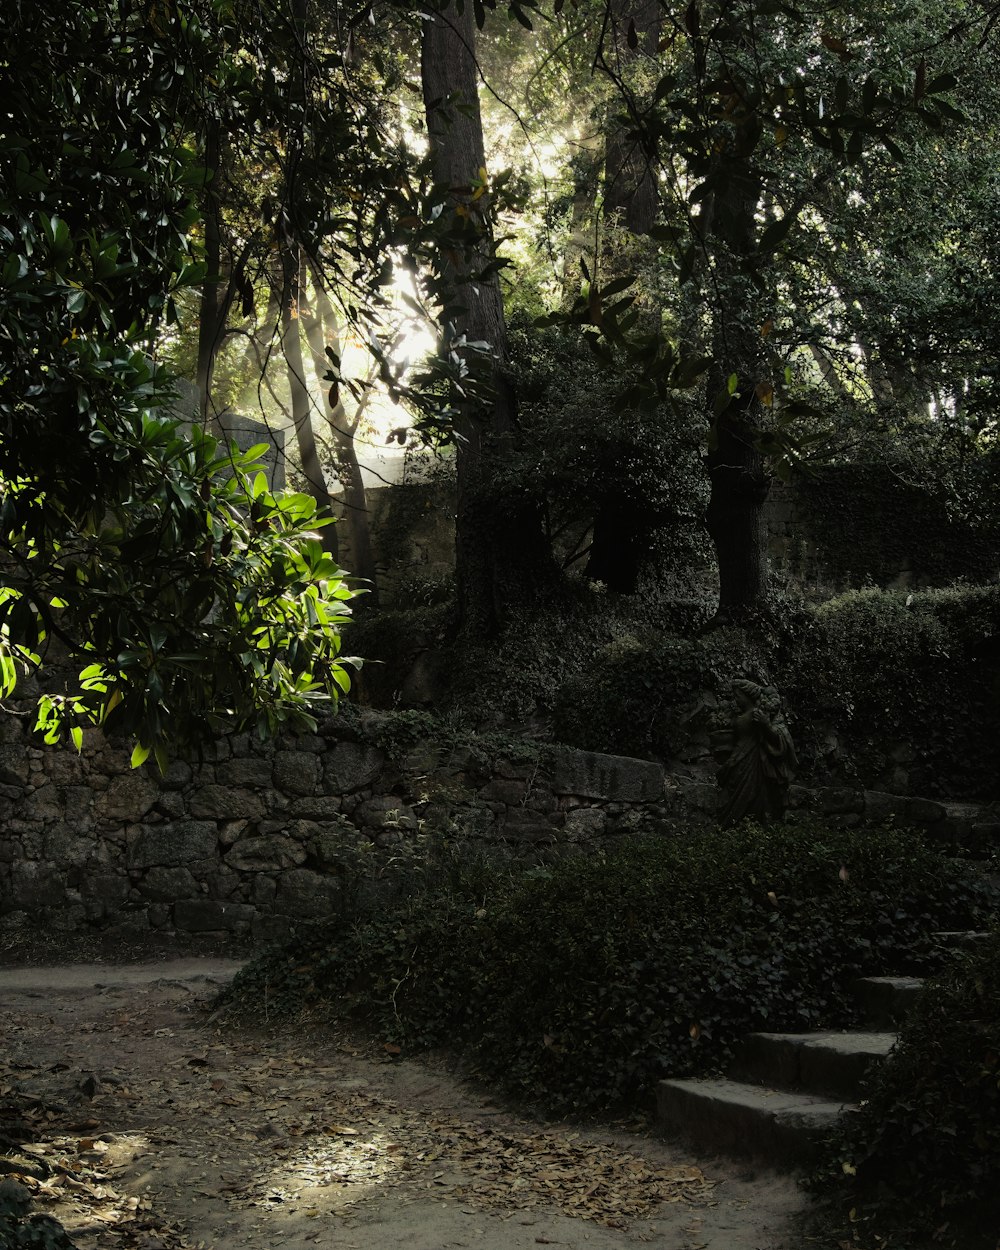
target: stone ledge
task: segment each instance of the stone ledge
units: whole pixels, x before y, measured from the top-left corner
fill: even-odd
[[[560,748],[554,752],[552,787],[554,794],[597,799],[613,802],[648,803],[658,802],[664,798],[665,772],[661,765],[651,761]]]

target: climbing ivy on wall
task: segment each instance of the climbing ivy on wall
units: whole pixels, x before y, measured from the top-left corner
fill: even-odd
[[[890,466],[874,464],[829,465],[795,479],[794,498],[800,521],[820,550],[820,559],[835,579],[860,585],[867,579],[882,585],[892,582],[904,570],[910,570],[917,582],[943,586],[961,578],[973,582],[995,581],[1000,567],[1000,513],[974,521],[950,505],[945,489],[937,492],[909,481]]]

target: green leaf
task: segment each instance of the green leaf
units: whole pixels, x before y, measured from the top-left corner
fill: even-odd
[[[633,286],[636,281],[636,275],[632,274],[627,274],[611,282],[605,287],[601,288],[600,293],[602,299],[605,300],[624,291]]]
[[[71,739],[78,753],[82,752],[84,736],[82,727],[77,726],[73,726],[70,731]]]
[[[140,767],[148,758],[151,752],[151,748],[144,746],[140,743],[136,743],[131,754],[130,763],[133,769]]]
[[[924,88],[924,95],[931,95],[950,90],[958,85],[958,77],[953,73],[947,72],[939,75],[932,79]]]
[[[778,246],[788,233],[795,221],[795,214],[787,213],[783,218],[769,223],[762,233],[758,246],[759,253],[769,254],[775,251]]]

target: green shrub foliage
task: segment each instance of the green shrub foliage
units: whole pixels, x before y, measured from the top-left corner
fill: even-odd
[[[995,1184],[1000,1171],[1000,931],[995,930],[927,986],[894,1051],[871,1082],[867,1100],[830,1145],[829,1162],[820,1186],[834,1193],[845,1206],[863,1214],[865,1231],[877,1236],[899,1235],[902,1222],[910,1234],[927,1236],[943,1227],[953,1235],[944,1240],[968,1250],[994,1250],[1000,1219],[1000,1192]]]
[[[866,784],[879,788],[891,784],[895,753],[906,772],[910,791],[922,794],[950,794],[970,798],[997,798],[996,742],[1000,736],[1000,643],[995,631],[1000,610],[1000,590],[995,587],[966,587],[908,595],[871,589],[846,594],[822,606],[816,613],[817,628],[788,667],[782,684],[787,701],[799,724],[833,723],[857,772]],[[808,748],[805,733],[799,741]]]
[[[703,699],[724,695],[734,679],[758,670],[760,657],[743,632],[727,628],[702,637],[677,637],[652,629],[615,638],[600,650],[590,670],[572,675],[562,684],[555,702],[554,725],[556,739],[582,749],[665,759],[681,754],[687,742],[693,717],[708,708]]]
[[[334,1014],[361,1013],[387,1041],[406,1046],[461,1045],[474,1055],[478,1068],[517,1093],[564,1110],[630,1103],[642,1098],[659,1077],[711,1071],[723,1066],[739,1036],[752,1029],[810,1028],[848,1018],[847,982],[867,970],[922,970],[934,952],[933,931],[976,922],[989,891],[968,869],[943,859],[908,832],[743,827],[735,830],[627,838],[606,852],[520,873],[467,862],[447,872],[436,869],[387,900],[318,928],[282,952],[263,957],[238,976],[231,993],[242,1004],[267,1002],[269,1013],[321,1006]]]
[[[941,447],[926,446],[924,463],[904,466],[880,463],[830,464],[796,478],[795,495],[811,539],[820,547],[822,563],[837,577],[855,585],[867,578],[886,585],[905,568],[938,586],[958,577],[979,581],[996,576],[1000,513],[997,507],[996,450],[973,442],[955,463]]]
[[[541,503],[548,536],[561,562],[609,584],[614,589],[634,592],[639,569],[651,564],[661,570],[705,566],[709,557],[702,517],[706,501],[706,482],[699,462],[701,451],[698,416],[678,395],[671,404],[644,404],[623,409],[616,396],[641,378],[608,371],[576,328],[543,327],[515,316],[510,327],[512,369],[518,389],[520,437],[514,447],[504,443],[489,478],[491,491],[524,493]],[[610,551],[600,549],[610,539]]]
[[[703,632],[709,612],[699,597],[615,596],[575,579],[544,603],[513,610],[510,633],[491,645],[452,650],[443,647],[449,613],[445,605],[379,615],[352,636],[359,651],[378,660],[364,679],[387,706],[422,645],[435,651],[441,710],[468,725],[543,723],[554,739],[578,748],[671,761],[681,757],[727,719],[733,679],[765,677],[780,690],[800,761],[802,784],[846,784],[986,801],[1000,797],[995,744],[1000,738],[1000,587],[961,587],[908,594],[871,588],[847,593],[817,608],[779,595],[750,631],[729,627]]]

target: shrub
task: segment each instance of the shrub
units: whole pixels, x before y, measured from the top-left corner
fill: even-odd
[[[486,897],[495,897],[510,880],[510,864],[501,852],[490,856],[455,844],[434,849],[426,842],[413,853],[404,852],[385,866],[379,877],[344,892],[345,907],[330,920],[301,928],[293,940],[264,952],[239,972],[221,998],[236,1014],[264,1013],[270,1018],[290,1018],[309,1012],[325,1017],[365,1019],[386,1041],[419,1046],[441,1045],[463,1011],[466,975],[463,954],[475,945],[475,932]]]
[[[818,1180],[821,1189],[834,1194],[839,1204],[863,1214],[862,1229],[883,1238],[898,1235],[927,1237],[944,1227],[951,1234],[945,1239],[968,1250],[994,1250],[1000,1222],[1000,1192],[995,1181],[1000,1173],[1000,931],[996,931],[928,985],[903,1029],[897,1047],[872,1080],[865,1103],[830,1144],[828,1165]]]
[[[718,1070],[729,1058],[733,1044],[750,1029],[806,1029],[848,1018],[848,981],[865,971],[920,970],[933,955],[933,929],[966,922],[977,910],[978,886],[908,833],[746,827],[733,831],[709,831],[675,840],[649,838],[625,843],[601,858],[572,860],[523,883],[493,917],[484,935],[476,985],[477,1052],[482,1067],[520,1092],[581,1108],[639,1098],[657,1078]]]
[[[554,708],[554,735],[564,743],[584,749],[668,760],[682,752],[689,738],[689,722],[701,698],[724,693],[733,680],[759,668],[760,657],[741,630],[722,629],[700,638],[670,636],[650,630],[616,639],[599,650],[586,670],[571,675],[559,689]]]
[[[736,1039],[753,1028],[807,1028],[847,1019],[846,982],[868,970],[920,970],[932,956],[934,930],[973,923],[988,899],[988,887],[966,867],[944,860],[912,835],[901,831],[747,828],[627,839],[605,852],[512,876],[509,866],[461,863],[449,874],[438,869],[386,906],[320,928],[305,941],[256,962],[236,979],[232,993],[245,1004],[267,1000],[270,1014],[316,1005],[340,1014],[360,1011],[383,1038],[404,1045],[464,1045],[481,1070],[515,1092],[564,1110],[634,1102],[660,1077],[710,1071],[724,1064]]]
[[[833,721],[863,781],[876,787],[891,784],[894,765],[902,759],[910,791],[926,794],[956,794],[968,799],[997,797],[994,743],[1000,735],[996,624],[1000,601],[997,587],[967,587],[909,595],[872,589],[850,592],[822,606],[815,615],[821,631],[788,664],[781,684],[799,722]]]

